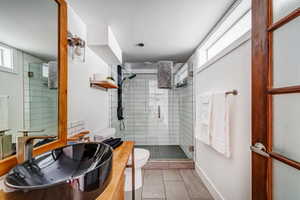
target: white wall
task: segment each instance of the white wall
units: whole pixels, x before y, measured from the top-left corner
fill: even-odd
[[[41,63],[46,62],[34,56],[28,54],[24,52],[13,47],[11,47],[13,50],[13,62],[14,72],[8,72],[0,70],[0,95],[9,96],[8,103],[8,127],[5,127],[10,129],[9,133],[13,135],[13,142],[15,142],[15,136],[19,134],[17,134],[18,130],[31,127],[30,124],[30,113],[29,82],[28,75],[29,67],[29,63]]]
[[[210,147],[200,142],[196,142],[196,151],[195,159],[198,172],[213,195],[215,199],[236,200],[251,200],[250,159],[250,150],[249,150],[251,134],[251,90],[251,42],[249,40],[240,46],[212,64],[207,68],[195,75],[196,79],[196,90],[197,94],[209,91],[225,91],[235,89],[239,92],[239,96],[230,96],[231,103],[230,112],[231,121],[230,124],[230,139],[232,155],[231,158],[227,159]],[[197,62],[194,56],[190,62]]]
[[[69,54],[68,71],[68,121],[71,122],[80,121],[84,121],[87,129],[94,131],[103,129],[108,127],[109,123],[109,113],[108,109],[109,107],[109,103],[108,92],[102,90],[90,88],[89,83],[89,78],[95,73],[103,73],[108,75],[110,71],[109,66],[99,57],[91,51],[88,47],[86,50],[86,59],[85,63],[78,61],[73,61]],[[87,36],[87,29],[85,24],[80,18],[73,10],[69,5],[68,10],[68,30],[73,34],[75,34],[86,40]]]
[[[9,96],[8,103],[8,127],[5,127],[11,129],[10,133],[14,133],[18,130],[23,128],[23,73],[23,56],[22,52],[15,49],[14,50],[14,65],[15,73],[6,72],[4,71],[0,71],[0,95]]]

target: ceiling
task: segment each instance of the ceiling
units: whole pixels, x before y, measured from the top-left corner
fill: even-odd
[[[94,35],[100,27],[110,25],[121,47],[123,54],[124,62],[139,62],[165,60],[170,60],[178,62],[185,62],[206,35],[235,0],[84,0],[67,0],[72,7],[88,26],[88,32]],[[135,46],[138,42],[143,42],[146,46],[143,48]]]
[[[0,42],[24,51],[35,56],[45,60],[45,61],[52,60],[56,60],[58,49],[58,6],[56,2],[52,0],[21,0],[2,0],[0,8]]]

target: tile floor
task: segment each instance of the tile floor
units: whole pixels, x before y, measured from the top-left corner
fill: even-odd
[[[143,172],[144,174],[143,187],[136,191],[136,200],[214,200],[197,174],[194,170],[184,169],[182,170],[144,170]],[[125,200],[131,200],[131,192],[127,192]]]
[[[136,145],[137,148],[142,148],[146,149],[150,151],[150,160],[154,160],[169,159],[188,159],[188,158],[179,145]]]

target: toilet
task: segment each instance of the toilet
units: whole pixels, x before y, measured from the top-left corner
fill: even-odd
[[[135,162],[135,190],[140,189],[138,188],[142,187],[142,167],[146,164],[149,159],[150,155],[150,153],[148,150],[139,148],[135,148],[134,150]],[[125,191],[131,191],[132,189],[132,169],[130,168],[126,168],[125,173]],[[130,157],[128,163],[129,166],[131,163],[132,157]]]

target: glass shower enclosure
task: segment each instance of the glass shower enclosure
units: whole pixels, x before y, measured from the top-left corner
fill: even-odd
[[[25,109],[24,114],[25,129],[39,131],[31,134],[55,136],[57,135],[58,127],[58,92],[57,88],[53,88],[49,87],[48,72],[49,63],[29,63],[28,68],[28,72],[25,72],[24,77],[25,84],[24,97],[25,98],[24,105]]]
[[[136,142],[136,146],[150,150],[150,159],[154,160],[177,159],[193,159],[193,152],[191,151],[193,144],[192,133],[193,135],[192,120],[193,116],[192,105],[192,96],[188,97],[182,94],[183,90],[187,92],[188,88],[174,89],[159,89],[157,84],[157,74],[138,74],[134,79],[127,81],[123,84],[123,107],[125,128],[121,130],[118,126],[115,127],[117,131],[117,135],[125,140],[131,140]],[[186,117],[187,110],[182,109],[190,109],[187,113],[191,115],[188,119],[190,123],[185,123],[188,121],[182,118],[182,115]],[[191,106],[190,107],[185,105],[187,101]],[[190,89],[192,92],[192,84]]]

